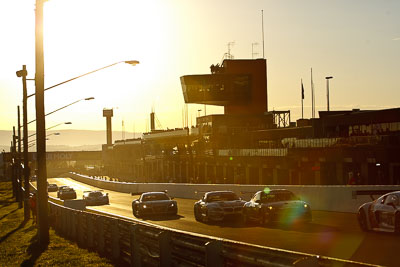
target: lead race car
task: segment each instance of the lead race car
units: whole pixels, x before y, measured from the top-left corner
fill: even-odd
[[[400,191],[396,191],[385,194],[373,201],[365,203],[359,207],[357,215],[358,220],[360,227],[363,231],[367,231],[374,230],[372,231],[392,232],[400,234]]]
[[[177,215],[178,208],[177,206],[177,202],[168,196],[166,192],[145,192],[147,193],[142,193],[139,199],[133,200],[132,205],[132,211],[134,216],[138,218],[147,216],[162,215]]]
[[[232,191],[211,191],[204,194],[202,198],[194,204],[194,215],[196,220],[205,222],[212,221],[223,221],[227,216],[236,217],[242,217],[242,211],[245,201],[241,199]]]
[[[267,225],[274,222],[286,225],[290,225],[296,222],[311,222],[312,216],[310,205],[304,201],[300,200],[295,194],[288,190],[284,189],[275,189],[273,190],[259,191],[255,193],[251,200],[245,203],[243,213],[244,222],[251,221],[256,221],[263,225]]]

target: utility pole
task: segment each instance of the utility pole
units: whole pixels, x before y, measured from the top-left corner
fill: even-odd
[[[18,207],[21,208],[22,208],[23,195],[22,192],[22,176],[21,155],[22,157],[21,150],[21,143],[22,139],[21,136],[20,113],[20,107],[18,104],[17,108],[18,116],[18,148],[17,159],[17,163],[18,183],[18,196],[19,194]]]
[[[28,74],[26,69],[26,65],[22,65],[22,70],[16,72],[17,77],[22,77],[23,89],[23,146],[24,178],[24,217],[25,221],[29,220],[30,216],[29,199],[30,192],[29,179],[30,174],[28,148],[28,135],[27,112],[27,83],[26,85],[27,78],[26,78]]]
[[[13,193],[13,197],[17,198],[16,199],[16,201],[18,201],[17,186],[17,181],[15,167],[15,139],[16,141],[15,132],[15,126],[13,126],[13,139],[11,143],[11,148],[10,148],[12,160],[12,169],[11,167],[12,173],[12,179]]]
[[[39,244],[43,247],[48,245],[49,241],[49,228],[47,204],[47,179],[46,156],[45,118],[44,97],[44,63],[43,40],[43,4],[44,0],[36,0],[35,22],[35,52],[36,70],[35,81],[36,119],[37,145],[37,202],[38,212],[37,216],[38,222],[38,232]]]

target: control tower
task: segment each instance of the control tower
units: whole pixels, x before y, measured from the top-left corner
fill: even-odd
[[[106,131],[107,137],[107,146],[112,146],[112,126],[111,119],[113,116],[113,109],[103,109],[103,117],[106,117],[106,121],[107,133]]]
[[[211,65],[211,74],[195,75],[187,75],[180,77],[185,103],[207,104],[214,105],[224,106],[224,111],[225,115],[260,115],[267,112],[267,93],[266,70],[266,59],[225,59],[221,66],[217,65]]]

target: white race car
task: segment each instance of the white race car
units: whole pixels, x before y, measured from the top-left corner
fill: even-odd
[[[357,216],[360,227],[363,231],[371,231],[369,230],[388,232],[400,233],[400,191],[395,191],[383,195],[377,199],[371,202],[368,202],[360,206]]]

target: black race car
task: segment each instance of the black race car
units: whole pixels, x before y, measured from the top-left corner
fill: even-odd
[[[178,210],[177,206],[177,202],[168,196],[166,192],[147,192],[141,194],[140,198],[133,201],[132,206],[133,215],[136,217],[142,217],[156,215],[176,215]]]
[[[212,221],[223,221],[227,217],[242,217],[242,212],[243,206],[245,202],[232,191],[211,191],[204,194],[202,198],[194,204],[194,215],[196,220],[205,222]]]
[[[57,193],[57,197],[58,197],[63,200],[70,199],[76,199],[77,197],[76,191],[72,188],[67,186],[68,187],[63,186],[65,187],[60,187],[58,192]]]

